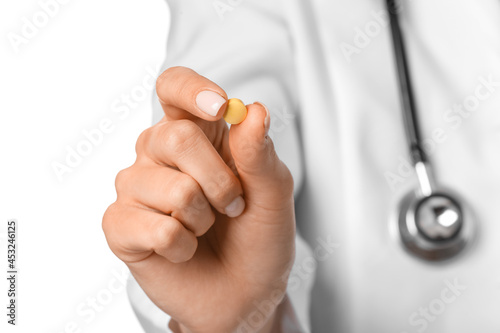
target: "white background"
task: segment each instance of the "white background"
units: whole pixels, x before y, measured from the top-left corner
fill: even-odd
[[[114,275],[123,273],[124,267],[108,248],[101,227],[102,216],[107,206],[115,200],[114,177],[119,170],[130,165],[135,157],[134,146],[137,135],[151,123],[151,91],[125,114],[122,94],[140,93],[143,79],[155,80],[146,68],[158,69],[165,56],[169,16],[168,9],[164,1],[98,0],[69,0],[52,13],[47,22],[43,22],[43,15],[36,18],[41,28],[16,49],[9,40],[13,33],[22,37],[23,17],[31,22],[42,10],[40,3],[54,2],[50,0],[26,0],[22,1],[2,1],[0,5],[0,145],[1,149],[0,180],[0,306],[0,332],[142,332],[129,305],[125,291]],[[6,325],[7,286],[6,281],[6,221],[11,218],[18,218],[18,264],[20,273],[18,283],[18,326]],[[65,163],[68,147],[74,149],[86,139],[83,132],[98,128],[101,121],[107,118],[113,122],[113,130],[102,138],[71,172],[64,173],[60,181],[53,169],[53,162]],[[86,304],[90,298],[97,298],[99,312]],[[114,107],[122,106],[122,113],[116,113]]]

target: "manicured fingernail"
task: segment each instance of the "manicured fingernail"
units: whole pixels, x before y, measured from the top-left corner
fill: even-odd
[[[240,215],[243,211],[245,207],[245,203],[244,199],[240,196],[239,196],[231,202],[225,209],[225,212],[228,217],[236,217]]]
[[[217,93],[209,90],[205,90],[200,92],[196,97],[196,103],[199,109],[204,112],[212,116],[216,116],[219,110],[224,103],[226,103],[226,99]]]
[[[265,134],[267,136],[269,132],[270,126],[270,113],[268,109],[263,103],[259,102],[255,102],[255,103],[260,105],[264,108],[266,112],[266,116],[264,120]]]

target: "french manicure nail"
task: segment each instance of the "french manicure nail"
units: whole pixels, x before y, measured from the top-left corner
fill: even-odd
[[[217,93],[209,90],[205,90],[198,93],[196,97],[196,103],[199,109],[207,114],[212,116],[216,116],[219,110],[224,103],[226,103],[226,99]]]
[[[228,217],[236,217],[240,215],[243,211],[245,207],[245,202],[241,195],[239,196],[231,202],[225,209],[225,212]]]

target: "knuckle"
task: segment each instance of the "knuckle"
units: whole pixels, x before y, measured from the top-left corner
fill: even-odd
[[[191,121],[187,120],[178,120],[176,121],[170,122],[168,126],[164,126],[163,125],[164,129],[161,134],[162,138],[161,140],[165,145],[167,150],[175,154],[184,154],[194,147],[195,147],[198,142],[200,135],[201,129],[195,124]]]
[[[238,193],[238,186],[233,180],[231,176],[225,172],[221,172],[215,177],[213,179],[207,186],[207,195],[211,197],[214,201],[219,203],[226,202],[228,198],[232,198],[237,191]]]
[[[180,223],[173,223],[173,221],[168,222],[164,222],[160,224],[153,236],[153,242],[154,250],[162,249],[167,250],[172,250],[176,245],[176,241],[179,235],[182,231],[182,227]]]
[[[201,190],[195,180],[189,177],[180,177],[177,181],[175,188],[172,190],[174,191],[173,196],[174,204],[180,209],[187,209],[196,206],[197,200],[201,191]]]
[[[150,139],[154,130],[153,128],[157,126],[156,124],[155,126],[151,127],[148,128],[141,133],[138,138],[135,146],[136,154],[138,155],[145,149],[143,148],[149,146]]]
[[[181,133],[184,137],[188,136],[186,137],[197,135],[200,133],[200,128],[195,123],[190,120],[185,119],[181,119],[174,122],[173,123],[173,127],[175,128],[176,132]]]
[[[102,228],[105,235],[109,235],[110,231],[110,227],[113,222],[115,214],[115,211],[116,203],[112,203],[106,210],[103,216],[102,223]]]
[[[205,234],[211,227],[215,222],[215,216],[212,211],[207,212],[209,213],[203,215],[200,219],[200,221],[195,232],[195,237],[199,237]]]
[[[103,216],[102,223],[102,229],[109,247],[112,251],[114,253],[118,256],[121,248],[123,248],[123,244],[121,244],[121,238],[117,233],[118,224],[120,220],[120,209],[119,205],[115,202],[109,206]]]
[[[211,191],[210,195],[215,202],[218,203],[223,203],[228,196],[228,191],[219,185],[215,184],[211,187],[210,193]]]
[[[178,89],[184,86],[185,77],[187,73],[191,71],[189,68],[181,66],[174,66],[168,68],[157,78],[156,85],[156,89],[158,97],[161,101],[166,102],[168,98],[165,91],[164,87],[168,82],[172,88],[173,81],[174,82],[173,87]]]
[[[132,167],[129,167],[118,172],[118,173],[115,179],[115,186],[117,194],[119,195],[125,192],[131,181],[133,176],[132,177],[133,172]]]
[[[219,187],[214,190],[213,189],[212,197],[215,202],[219,203],[223,203],[228,200],[226,199],[228,196],[227,192],[223,189]]]
[[[159,75],[156,81],[156,88],[158,96],[161,98],[162,89],[161,89],[164,82],[168,82],[170,79],[172,75],[177,69],[177,67],[171,67],[169,68],[168,68]]]
[[[200,188],[197,193],[192,200],[189,209],[186,213],[195,216],[200,215],[208,211],[210,211],[210,206],[203,193]]]

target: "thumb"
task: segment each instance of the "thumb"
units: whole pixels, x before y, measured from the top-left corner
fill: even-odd
[[[274,210],[279,209],[281,205],[287,204],[293,195],[293,179],[289,170],[286,166],[279,158],[274,148],[274,145],[271,139],[267,134],[270,126],[270,113],[265,105],[259,102],[256,102],[247,106],[248,115],[243,122],[236,125],[232,125],[229,134],[229,147],[244,190],[245,200],[247,203],[254,203],[263,208],[268,208]]]

